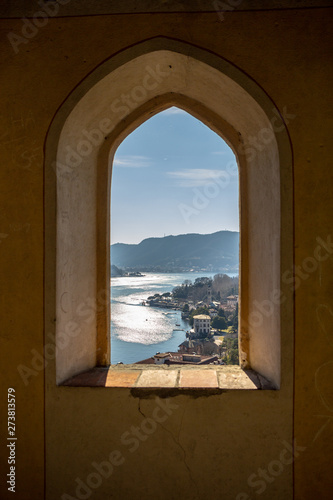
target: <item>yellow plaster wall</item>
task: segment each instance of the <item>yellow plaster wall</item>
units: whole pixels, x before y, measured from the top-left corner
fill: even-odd
[[[258,82],[280,109],[293,116],[286,117],[294,152],[295,264],[303,269],[305,259],[314,255],[318,236],[326,241],[331,232],[332,212],[329,128],[331,120],[328,104],[332,68],[330,55],[332,47],[330,9],[262,12],[228,12],[221,21],[216,14],[123,15],[52,19],[15,54],[6,38],[9,31],[21,34],[21,19],[2,19],[0,26],[2,57],[0,143],[1,153],[0,184],[2,207],[0,218],[1,292],[1,422],[6,422],[6,388],[15,387],[17,402],[17,499],[44,499],[44,374],[37,354],[43,352],[43,146],[49,125],[57,109],[73,87],[100,63],[122,49],[150,37],[163,35],[187,41],[219,54],[238,66]],[[292,485],[292,465],[287,465],[259,497],[270,499],[290,499],[293,491],[296,499],[328,498],[330,480],[333,405],[331,384],[333,360],[332,329],[332,276],[333,260],[331,255],[312,272],[308,272],[295,291],[295,397],[293,406],[292,387],[273,393],[229,393],[225,399],[217,397],[190,399],[184,396],[175,398],[178,409],[133,453],[126,451],[125,461],[91,498],[189,498],[234,499],[243,491],[243,499],[258,497],[246,482],[250,474],[278,459],[285,440],[291,440],[293,429],[298,446],[306,447],[294,461],[294,485]],[[121,434],[151,415],[156,405],[155,400],[138,401],[126,390],[118,390],[82,389],[74,399],[69,388],[50,388],[52,396],[48,414],[53,414],[53,433],[47,436],[46,471],[46,499],[60,498],[64,491],[74,496],[76,476],[84,480],[93,469],[91,463],[101,461],[111,451],[119,448]],[[32,370],[25,385],[17,369],[20,364]],[[7,470],[7,450],[2,440],[0,470]],[[4,498],[14,498],[1,483]]]

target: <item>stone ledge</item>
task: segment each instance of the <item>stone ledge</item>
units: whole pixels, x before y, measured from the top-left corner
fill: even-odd
[[[243,370],[238,366],[202,366],[198,367],[194,365],[181,367],[148,365],[112,365],[108,367],[96,367],[74,376],[59,385],[69,387],[91,387],[124,388],[133,389],[136,395],[141,391],[164,390],[180,393],[190,390],[204,390],[215,394],[227,390],[273,390],[277,389],[270,382],[261,375],[252,370]]]

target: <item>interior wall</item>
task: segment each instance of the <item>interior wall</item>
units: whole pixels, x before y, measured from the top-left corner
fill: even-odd
[[[332,249],[330,231],[331,216],[329,132],[331,121],[326,98],[330,93],[331,30],[330,9],[309,9],[256,12],[241,12],[235,8],[221,17],[215,12],[203,14],[193,13],[122,15],[87,17],[53,18],[18,45],[16,54],[6,35],[13,32],[21,36],[24,23],[21,19],[1,19],[1,50],[4,70],[1,75],[1,191],[4,210],[1,214],[0,238],[2,288],[1,377],[4,387],[15,387],[17,397],[17,499],[44,499],[44,475],[46,471],[46,499],[52,500],[66,493],[77,499],[76,486],[87,478],[112,451],[120,450],[123,460],[113,455],[114,471],[98,488],[92,489],[91,498],[207,498],[207,490],[211,498],[244,499],[260,497],[265,500],[327,498],[330,485],[332,399],[330,386],[332,363]],[[70,388],[56,388],[47,381],[47,389],[55,395],[47,409],[54,431],[47,436],[47,452],[44,456],[44,371],[42,365],[43,341],[43,147],[49,126],[58,108],[75,86],[102,62],[122,49],[148,38],[161,35],[180,39],[217,53],[243,70],[262,86],[284,115],[294,152],[294,175],[295,259],[297,278],[293,287],[293,271],[286,268],[283,285],[295,294],[295,388],[288,384],[279,391],[229,392],[221,397],[174,398],[166,419],[131,452],[122,435],[152,416],[159,403],[154,400],[137,400],[126,390],[80,389],[78,397],[73,399]],[[272,464],[291,446],[294,436],[296,440],[295,457],[280,470]],[[0,470],[7,470],[7,451],[3,446],[0,452]],[[6,422],[7,400],[1,399],[1,420]],[[259,468],[271,471],[268,480],[258,479]],[[53,363],[52,352],[45,351],[45,363]],[[1,485],[4,498],[11,498],[11,493]],[[260,140],[250,148],[264,147]]]

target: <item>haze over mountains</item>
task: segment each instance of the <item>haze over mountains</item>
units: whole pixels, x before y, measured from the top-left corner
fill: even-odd
[[[111,245],[111,265],[131,270],[146,271],[173,272],[180,272],[190,270],[209,270],[215,272],[225,271],[238,272],[239,262],[239,233],[230,231],[220,231],[210,234],[187,234],[157,238],[148,238],[137,244],[128,244],[118,243]]]

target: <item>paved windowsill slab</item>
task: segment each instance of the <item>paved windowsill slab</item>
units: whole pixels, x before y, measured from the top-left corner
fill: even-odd
[[[177,386],[177,381],[179,374],[179,370],[153,370],[142,370],[140,377],[135,387],[150,388],[162,388],[160,387],[169,388],[173,388]]]
[[[108,367],[96,367],[74,376],[59,385],[70,387],[95,387],[136,389],[136,391],[145,390],[175,390],[180,392],[190,390],[205,390],[210,391],[241,390],[275,390],[276,388],[264,377],[252,370],[243,370],[238,366],[231,365],[227,366],[202,366],[198,367],[194,365],[181,367],[174,367],[150,365],[112,365]]]
[[[217,375],[216,370],[203,370],[198,369],[194,370],[181,370],[180,373],[179,388],[199,388],[201,389],[206,388],[219,388]]]

